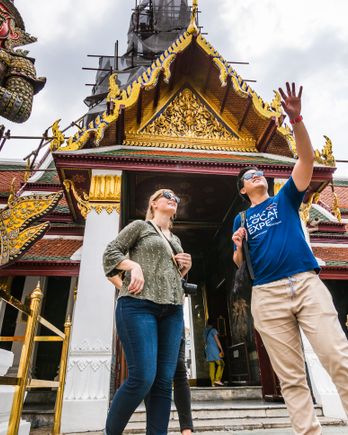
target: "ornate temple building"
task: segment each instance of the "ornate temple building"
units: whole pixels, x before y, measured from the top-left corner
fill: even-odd
[[[262,343],[253,329],[248,300],[236,299],[232,292],[235,270],[232,260],[232,224],[237,213],[247,206],[237,192],[236,177],[241,168],[255,164],[266,173],[272,194],[278,191],[289,177],[296,160],[296,145],[291,129],[285,122],[278,91],[270,103],[265,102],[203,36],[197,23],[198,6],[196,0],[190,8],[185,0],[141,1],[132,14],[127,53],[117,59],[117,68],[112,68],[112,60],[106,57],[100,58],[100,68],[92,94],[86,98],[89,113],[76,124],[76,131],[68,135],[60,129],[59,122],[53,125],[49,148],[44,157],[29,169],[19,161],[2,161],[0,166],[1,246],[0,284],[24,302],[39,280],[44,291],[43,314],[58,327],[62,328],[67,314],[73,310],[73,323],[63,410],[63,432],[73,432],[103,429],[111,395],[124,379],[126,370],[123,353],[114,330],[115,290],[103,275],[102,255],[106,245],[126,225],[136,219],[143,219],[149,195],[163,186],[171,189],[182,199],[173,230],[182,240],[185,251],[192,253],[193,265],[189,280],[199,284],[199,292],[186,301],[187,362],[192,385],[208,386],[208,368],[204,360],[203,328],[208,315],[216,318],[225,351],[226,368],[223,380],[231,387],[262,385],[264,398],[279,398],[279,388]],[[313,177],[301,209],[304,230],[311,246],[322,267],[321,276],[332,293],[342,326],[347,335],[348,293],[348,181],[333,181],[335,162],[330,139],[326,137],[323,149],[317,150]],[[309,345],[304,339],[308,370],[315,397],[329,416],[341,415],[339,397]],[[60,344],[39,343],[33,361],[34,375],[44,379],[54,379],[58,369]],[[26,323],[10,308],[0,304],[1,336],[20,335]],[[18,344],[5,344],[15,355],[14,365],[18,364]]]

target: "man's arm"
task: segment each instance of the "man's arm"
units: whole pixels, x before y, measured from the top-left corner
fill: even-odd
[[[293,124],[293,128],[296,144],[298,159],[292,172],[292,177],[298,191],[302,192],[306,190],[310,183],[312,177],[314,160],[314,153],[308,132],[302,120]],[[302,86],[301,86],[297,96],[296,91],[295,82],[290,89],[290,83],[286,83],[287,94],[279,87],[279,91],[283,99],[282,105],[290,120],[296,120],[301,114],[301,106]]]
[[[238,246],[234,252],[233,256],[233,260],[235,264],[236,264],[238,268],[240,267],[243,261],[243,254],[241,246]]]

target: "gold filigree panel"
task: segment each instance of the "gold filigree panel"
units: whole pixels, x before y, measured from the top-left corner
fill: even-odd
[[[149,134],[157,136],[166,136],[211,139],[231,139],[239,136],[229,131],[208,109],[190,89],[186,88],[176,96],[172,102],[165,108],[164,112],[142,130],[141,133]]]

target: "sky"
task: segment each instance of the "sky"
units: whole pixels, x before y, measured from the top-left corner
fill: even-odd
[[[243,78],[258,80],[252,86],[265,101],[272,101],[274,90],[291,80],[303,85],[303,117],[310,134],[314,148],[322,148],[325,142],[324,133],[332,140],[336,159],[348,159],[347,121],[348,117],[348,28],[346,21],[348,14],[348,0],[236,0],[199,0],[200,14],[199,19],[208,40],[227,61],[248,61],[250,65],[236,65],[235,69]],[[119,39],[120,55],[125,52],[130,14],[135,0],[31,0],[14,0],[25,22],[27,31],[38,38],[38,42],[26,47],[36,60],[37,75],[47,77],[47,85],[35,98],[31,118],[24,124],[14,124],[2,118],[1,122],[15,135],[40,135],[57,119],[62,118],[61,127],[66,126],[87,112],[83,100],[92,89],[84,83],[94,83],[94,72],[81,70],[82,66],[97,67],[97,58],[88,58],[87,54],[113,54],[114,42]],[[22,158],[38,145],[38,141],[13,140],[7,141],[0,158]],[[348,177],[348,164],[340,164],[335,175]]]

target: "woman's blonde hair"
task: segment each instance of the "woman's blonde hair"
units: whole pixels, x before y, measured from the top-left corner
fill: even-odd
[[[145,219],[146,221],[150,220],[154,218],[154,211],[152,206],[152,202],[160,198],[163,194],[163,192],[167,191],[173,193],[174,195],[174,192],[170,189],[159,189],[150,196],[148,203],[148,207],[146,213]],[[173,223],[174,217],[170,219]]]

